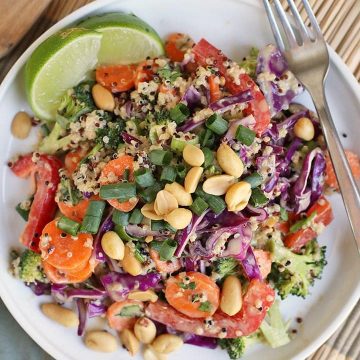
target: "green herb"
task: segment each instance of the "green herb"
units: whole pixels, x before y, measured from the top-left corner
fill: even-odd
[[[169,122],[170,115],[168,110],[165,108],[155,112],[154,114],[154,118],[157,124],[162,125],[160,124],[165,124],[168,120]]]
[[[183,282],[179,283],[178,282],[179,287],[186,290],[194,290],[196,288],[196,284],[195,282],[191,282],[187,284],[186,284]]]
[[[126,317],[139,317],[143,315],[143,311],[141,309],[139,305],[127,305],[129,306],[124,306],[121,310],[119,314],[117,314],[117,316]]]
[[[199,304],[198,310],[202,311],[207,312],[211,311],[212,307],[212,305],[209,301],[205,301],[205,302],[200,303],[200,306]]]
[[[310,216],[299,220],[293,224],[290,228],[290,233],[294,233],[303,228],[309,227],[311,224],[311,223],[316,216],[318,212],[314,211]]]
[[[191,301],[192,303],[199,302],[201,297],[200,294],[195,294],[193,295],[192,296]]]
[[[162,68],[158,70],[158,74],[162,79],[170,81],[172,83],[179,77],[183,76],[179,70],[180,69],[171,69],[169,65],[167,65]]]
[[[248,128],[242,125],[239,125],[237,129],[235,134],[235,138],[242,143],[248,146],[250,146],[253,142],[255,138],[256,133]]]
[[[280,207],[280,216],[281,220],[286,221],[288,221],[288,212],[284,209],[286,208]]]

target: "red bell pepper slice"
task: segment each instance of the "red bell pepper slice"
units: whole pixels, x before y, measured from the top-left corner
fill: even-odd
[[[30,249],[39,253],[39,244],[40,236],[45,225],[50,222],[54,218],[57,207],[55,200],[56,191],[60,180],[59,173],[59,169],[63,166],[60,160],[54,156],[42,155],[35,153],[31,153],[20,157],[11,167],[12,172],[19,177],[24,178],[33,177],[36,188],[34,198],[31,207],[28,221],[23,232],[20,237],[20,242]]]
[[[321,197],[318,201],[311,206],[306,213],[307,217],[308,217],[316,211],[316,215],[314,219],[314,224],[321,224],[325,226],[329,225],[334,218],[332,210],[331,205],[325,197]],[[299,230],[286,236],[285,237],[284,242],[285,246],[297,252],[305,245],[310,241],[318,236],[315,230],[311,227],[307,227],[307,228]]]
[[[266,283],[256,279],[251,281],[243,298],[243,306],[239,313],[233,316],[229,316],[218,310],[211,318],[212,322],[212,326],[206,326],[203,318],[191,318],[177,311],[170,305],[161,301],[149,304],[146,310],[146,315],[152,319],[161,323],[168,325],[177,330],[187,332],[199,334],[210,337],[219,337],[221,333],[222,329],[226,329],[225,338],[234,338],[248,335],[256,331],[260,326],[268,310],[274,302],[275,296],[274,290]]]
[[[229,59],[218,49],[204,39],[201,39],[192,49],[196,62],[204,67],[208,66],[207,59],[212,59],[214,65],[225,79],[225,86],[233,95],[250,89],[253,100],[249,101],[247,108],[244,111],[245,115],[253,115],[256,121],[254,129],[259,136],[266,130],[270,123],[271,117],[269,107],[263,94],[251,77],[245,73],[240,74],[239,80],[239,84],[235,83],[233,78],[228,73],[225,64]]]

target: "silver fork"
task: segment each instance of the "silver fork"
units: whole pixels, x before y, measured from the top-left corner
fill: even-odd
[[[263,0],[267,14],[277,45],[285,57],[288,62],[290,69],[301,82],[311,95],[318,114],[324,135],[339,185],[346,210],[359,252],[360,252],[360,194],[353,177],[336,129],[329,110],[324,91],[324,85],[329,67],[329,56],[326,43],[323,37],[319,26],[307,0],[302,0],[305,9],[311,24],[311,30],[305,25],[293,0],[287,0],[295,23],[294,27],[292,27],[284,10],[281,5],[279,0],[273,0],[277,14],[283,29],[283,36],[274,14],[273,9],[268,0]]]

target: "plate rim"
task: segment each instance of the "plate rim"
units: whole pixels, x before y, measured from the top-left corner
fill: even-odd
[[[124,0],[96,0],[76,10],[57,22],[47,30],[30,45],[13,65],[10,69],[0,85],[0,101],[24,65],[26,61],[35,48],[48,37],[57,31],[67,26],[71,23],[92,12],[105,7],[110,4],[115,3],[120,3]],[[36,331],[36,326],[31,323],[27,319],[17,308],[10,299],[9,293],[0,280],[0,296],[6,307],[17,322],[25,331],[42,349],[55,358],[59,360],[66,359],[65,354],[52,345],[45,337]],[[300,352],[292,359],[296,360],[304,359],[316,351],[326,340],[330,338],[346,319],[360,298],[360,281],[359,281],[350,297],[342,309],[331,322],[324,332],[311,342]],[[330,61],[335,69],[338,71],[350,88],[352,93],[360,104],[360,85],[355,78],[349,69],[337,53],[328,45]],[[246,0],[237,0],[259,8],[261,8],[260,2],[255,3],[254,1]]]

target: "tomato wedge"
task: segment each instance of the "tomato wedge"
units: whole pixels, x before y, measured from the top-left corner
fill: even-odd
[[[132,329],[137,319],[135,316],[131,316],[130,317],[131,313],[136,313],[137,311],[142,312],[144,308],[144,306],[142,302],[135,300],[124,300],[126,301],[121,301],[113,303],[108,309],[106,314],[108,322],[109,322],[109,326],[117,331],[121,331],[125,329]],[[131,310],[127,312],[126,309]],[[138,313],[137,316],[141,316]],[[138,310],[135,308],[138,307]],[[123,312],[123,315],[120,314]]]
[[[210,324],[203,319],[186,316],[175,309],[169,304],[160,301],[148,304],[146,311],[147,316],[154,320],[169,326],[177,330],[212,337],[221,337],[232,338],[249,335],[257,330],[261,324],[268,310],[274,302],[275,296],[274,290],[267,283],[256,280],[252,280],[249,285],[246,293],[243,298],[243,305],[241,311],[237,314],[233,316],[229,316],[218,310],[211,318],[213,324]],[[227,330],[225,334],[221,331],[224,329]]]
[[[336,190],[340,190],[338,184],[332,163],[328,154],[325,156],[326,162],[326,176],[325,181],[328,186]],[[349,150],[345,150],[345,153],[351,169],[353,175],[356,180],[360,180],[360,159],[358,155],[354,153]]]
[[[269,107],[263,94],[259,88],[249,75],[242,73],[239,77],[239,84],[235,83],[234,79],[230,76],[224,63],[230,60],[218,49],[204,39],[201,39],[192,49],[197,63],[203,66],[208,66],[207,60],[210,59],[214,61],[214,64],[218,69],[221,75],[225,77],[226,83],[225,85],[232,94],[236,94],[248,90],[250,90],[254,100],[249,101],[248,105],[244,112],[247,115],[253,114],[256,122],[254,129],[259,136],[268,128],[271,119]]]
[[[213,315],[219,306],[220,290],[214,281],[204,274],[197,272],[183,272],[175,276],[169,278],[166,283],[165,296],[168,302],[178,311],[192,318],[203,318]]]
[[[135,81],[135,77],[136,65],[111,65],[109,66],[101,66],[96,69],[96,81],[101,85],[105,87],[114,93],[119,92],[123,92],[129,90],[134,87]]]
[[[76,271],[67,271],[58,269],[51,265],[47,261],[43,261],[42,263],[45,273],[47,277],[52,283],[59,284],[71,284],[84,282],[86,280],[92,275],[94,268],[89,261],[83,268]]]
[[[53,219],[57,208],[55,198],[58,184],[60,180],[59,174],[59,170],[62,166],[61,161],[54,156],[42,155],[35,153],[30,153],[19,158],[11,167],[14,174],[22,178],[26,178],[30,176],[35,180],[36,189],[33,202],[30,211],[28,221],[23,232],[20,236],[20,242],[35,252],[40,252],[39,247],[39,242],[41,233],[45,225]]]
[[[129,172],[129,181],[134,181],[134,177],[133,158],[128,155],[123,155],[116,159],[112,160],[106,164],[102,171],[101,175],[100,180],[101,185],[104,185],[119,182],[127,169]],[[120,202],[116,199],[107,200],[110,205],[119,210],[124,212],[128,212],[132,210],[136,205],[139,199],[132,199],[125,202]]]
[[[190,37],[189,35],[181,33],[173,33],[171,34],[170,34],[165,42],[165,51],[168,58],[175,62],[180,62],[184,59],[184,55],[187,49],[189,49],[193,46],[194,42],[193,41]]]
[[[83,268],[89,261],[92,251],[93,238],[91,234],[80,233],[76,236],[72,236],[67,234],[57,227],[57,220],[55,219],[49,223],[44,227],[39,245],[42,255],[43,260],[56,268],[67,271],[76,271],[80,268]]]
[[[160,260],[160,256],[158,252],[154,249],[150,249],[149,252],[151,259],[154,261],[155,265],[157,271],[161,273],[172,273],[177,271],[181,268],[181,264],[180,260],[176,258],[172,260],[168,261],[166,261]]]
[[[331,205],[325,197],[320,197],[318,201],[311,206],[306,213],[307,217],[308,217],[316,211],[316,215],[314,219],[314,223],[325,226],[329,225],[334,218],[332,210]],[[299,230],[293,233],[287,235],[284,240],[284,244],[289,248],[295,251],[299,251],[305,244],[318,236],[317,232],[311,227],[307,227],[307,228]]]

